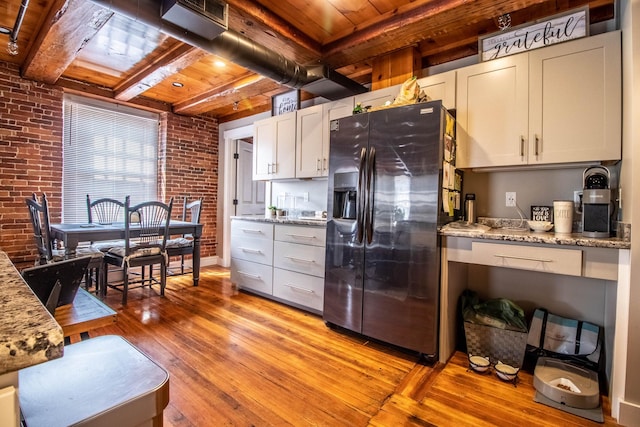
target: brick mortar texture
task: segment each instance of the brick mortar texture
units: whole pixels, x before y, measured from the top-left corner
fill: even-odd
[[[0,61],[0,250],[4,251],[18,267],[32,265],[36,258],[36,251],[27,209],[24,200],[34,192],[40,194],[45,192],[50,202],[52,222],[61,222],[62,186],[63,91],[60,87],[23,79],[16,65]],[[190,198],[205,197],[201,221],[204,225],[201,252],[203,257],[216,255],[216,222],[218,179],[218,121],[214,118],[181,116],[169,113],[161,113],[161,122],[158,172],[159,182],[158,199],[165,200],[174,197],[174,217],[178,218],[181,213],[181,197],[187,194]]]

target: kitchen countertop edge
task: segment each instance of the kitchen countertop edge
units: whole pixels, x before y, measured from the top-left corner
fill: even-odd
[[[0,251],[0,304],[2,308],[0,315],[0,375],[58,358],[63,356],[64,346],[63,330],[30,289],[5,252]]]
[[[614,237],[604,238],[592,238],[583,236],[581,233],[561,234],[557,234],[553,232],[535,232],[527,230],[501,227],[502,228],[492,228],[486,231],[445,229],[439,228],[439,235],[450,237],[461,237],[475,239],[493,240],[511,242],[574,246],[616,249],[630,249],[632,243],[628,240]]]
[[[280,224],[287,225],[302,225],[322,227],[326,227],[326,220],[310,220],[281,218],[266,218],[262,216],[247,217],[245,216],[232,216],[231,219],[234,220],[241,220],[257,222],[266,223]]]

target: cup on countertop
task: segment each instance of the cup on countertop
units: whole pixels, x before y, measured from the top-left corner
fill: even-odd
[[[572,232],[573,222],[573,213],[574,205],[573,201],[567,200],[557,200],[553,202],[554,214],[554,229],[556,233],[569,234]]]

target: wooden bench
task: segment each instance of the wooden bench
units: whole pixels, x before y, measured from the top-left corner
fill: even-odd
[[[73,303],[56,308],[55,313],[55,319],[62,328],[65,339],[65,343],[69,343],[69,337],[73,335],[80,335],[82,339],[88,339],[88,331],[115,323],[117,319],[117,314],[114,310],[82,288],[79,288]]]

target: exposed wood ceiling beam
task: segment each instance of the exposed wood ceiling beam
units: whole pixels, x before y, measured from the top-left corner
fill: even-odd
[[[160,112],[171,112],[171,106],[168,104],[149,99],[148,98],[138,97],[129,101],[124,101],[116,100],[113,91],[107,88],[103,88],[93,85],[61,77],[56,84],[64,88],[65,92],[96,98],[105,99],[110,99],[120,104],[138,107],[149,111]]]
[[[121,100],[129,100],[141,94],[148,89],[160,83],[167,78],[198,61],[209,54],[201,49],[182,43],[176,43],[176,45],[159,58],[154,64],[144,69],[130,77],[114,88],[115,98]]]
[[[33,44],[22,68],[23,77],[52,84],[56,82],[75,58],[78,53],[109,19],[113,13],[96,5],[90,1],[80,0],[57,0],[53,6]]]
[[[321,55],[321,46],[319,42],[309,37],[269,10],[253,1],[247,0],[228,0],[229,8],[229,28],[234,30],[272,50],[282,53],[289,58],[301,64],[306,64],[316,61]]]
[[[545,2],[541,0],[498,1],[492,0],[480,0],[472,2],[465,0],[436,0],[425,4],[417,8],[393,16],[379,25],[372,25],[344,36],[324,46],[323,55],[333,68],[339,68],[348,64],[368,59],[370,52],[389,52],[427,40],[434,35],[433,28],[448,28],[448,25],[455,25],[460,16],[465,16],[465,20],[470,25],[479,20],[484,20],[488,9],[496,17],[513,10]]]

